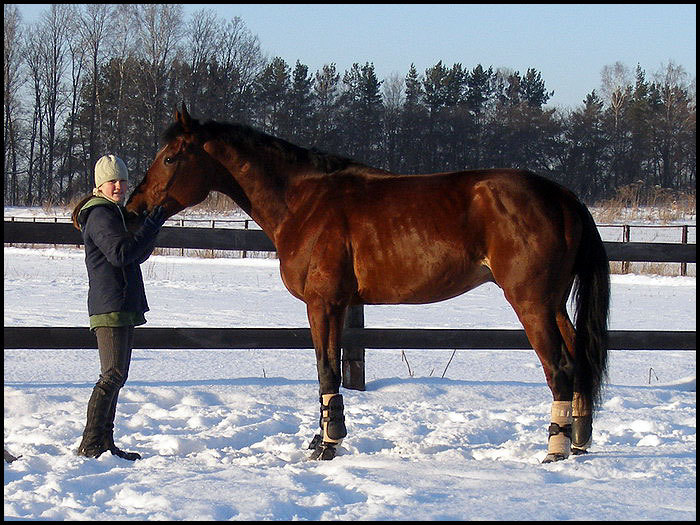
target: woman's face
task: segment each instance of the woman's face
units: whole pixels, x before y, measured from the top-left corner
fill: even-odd
[[[123,204],[126,196],[128,182],[125,180],[113,180],[104,183],[97,189],[106,197],[116,203]]]

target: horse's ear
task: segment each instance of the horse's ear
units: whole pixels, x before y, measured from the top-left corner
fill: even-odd
[[[184,102],[182,102],[182,107],[181,105],[182,111],[182,115],[184,119],[184,120],[189,121],[193,120],[188,112]]]
[[[183,128],[186,132],[190,131],[192,120],[192,118],[188,112],[183,101],[181,111],[175,110],[175,120],[181,124]]]

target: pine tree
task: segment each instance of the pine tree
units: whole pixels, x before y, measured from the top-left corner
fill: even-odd
[[[363,67],[356,63],[343,76],[344,89],[340,97],[341,113],[342,117],[340,127],[347,144],[347,151],[342,154],[358,159],[362,162],[375,165],[381,160],[380,147],[381,118],[383,111],[380,87],[382,82],[376,77],[373,64],[367,62]]]
[[[487,106],[493,95],[493,69],[484,70],[479,63],[466,77],[466,106],[470,114],[472,121],[471,133],[464,139],[469,149],[467,164],[480,167],[483,163],[483,150],[486,133],[487,119]]]
[[[541,76],[541,73],[530,67],[520,82],[519,88],[521,100],[534,108],[541,108],[549,99],[554,93],[554,91],[546,92],[545,83]]]
[[[315,128],[312,142],[317,148],[334,153],[340,152],[340,140],[338,128],[338,119],[339,89],[340,75],[337,73],[335,63],[323,65],[321,70],[317,71],[314,78],[313,91],[315,103]]]
[[[264,69],[255,82],[255,97],[257,116],[256,122],[262,130],[273,135],[281,135],[288,127],[288,115],[286,111],[286,104],[290,89],[290,69],[286,62],[280,57],[275,57],[268,66]]]
[[[440,147],[440,143],[444,135],[441,124],[441,120],[443,109],[447,106],[448,96],[447,83],[448,85],[448,69],[439,61],[436,65],[430,68],[426,69],[423,81],[423,101],[428,110],[427,151],[427,167],[429,171],[436,171],[443,168],[438,168],[443,151]]]
[[[649,84],[646,80],[644,71],[638,64],[635,74],[635,86],[631,96],[628,116],[630,123],[630,149],[625,171],[626,179],[619,182],[626,184],[644,180],[648,175],[646,162],[650,157],[650,128],[652,113]]]
[[[466,85],[467,89],[466,98],[467,105],[474,118],[479,119],[486,109],[486,104],[492,95],[492,88],[491,81],[493,74],[493,70],[490,66],[488,70],[484,70],[480,63],[466,75]]]
[[[566,157],[562,171],[564,176],[562,182],[574,191],[584,200],[595,200],[605,191],[605,169],[604,158],[606,138],[603,127],[604,104],[594,89],[585,99],[582,107],[572,112],[569,119],[569,124],[565,133],[565,139],[568,144]]]
[[[410,173],[418,173],[426,171],[427,163],[425,141],[426,126],[428,117],[426,109],[422,102],[424,95],[421,80],[414,65],[412,63],[405,79],[405,97],[402,114],[402,122],[399,143],[404,153],[400,171]]]
[[[293,142],[306,147],[311,146],[312,135],[314,127],[312,91],[313,81],[313,77],[308,74],[308,66],[302,64],[297,60],[292,75],[292,81],[287,103],[287,109],[289,116],[289,123],[288,136],[284,137]]]

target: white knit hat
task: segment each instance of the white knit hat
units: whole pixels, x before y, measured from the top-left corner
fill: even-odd
[[[128,171],[126,165],[119,157],[110,154],[102,157],[98,160],[95,166],[95,187],[99,188],[103,183],[114,180],[124,180],[128,181]]]

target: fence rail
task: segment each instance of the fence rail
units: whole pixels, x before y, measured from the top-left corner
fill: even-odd
[[[408,329],[366,328],[345,328],[341,344],[344,348],[355,347],[378,349],[444,349],[521,350],[532,349],[523,329]],[[310,330],[306,328],[154,328],[140,327],[135,329],[134,348],[157,349],[240,349],[263,348],[286,349],[313,349]],[[4,327],[4,349],[97,349],[96,338],[87,327]],[[613,330],[609,332],[611,350],[696,350],[696,331],[669,331]]]
[[[169,248],[227,250],[254,251],[275,251],[274,245],[262,230],[223,228],[178,227],[166,226],[161,229],[156,241],[156,247]],[[663,262],[696,263],[696,244],[667,243],[610,242],[604,242],[610,261],[645,262]],[[4,242],[9,243],[82,245],[82,235],[69,223],[51,223],[4,221]]]
[[[364,312],[362,306],[354,306],[349,309],[342,341],[343,351],[343,386],[350,389],[365,390],[364,364],[366,348],[477,349],[531,349],[523,330],[437,329],[377,329],[364,327]],[[134,337],[134,348],[167,349],[232,349],[255,348],[294,349],[313,348],[309,328],[137,328]],[[265,251],[275,251],[274,245],[262,230],[220,228],[173,227],[162,227],[155,245],[164,248]],[[96,348],[96,340],[87,327],[4,327],[4,349],[67,349]],[[696,263],[696,244],[619,242],[604,242],[610,261]],[[617,350],[696,350],[696,331],[610,331],[610,348]],[[69,223],[53,223],[4,221],[4,242],[23,244],[62,244],[79,245],[83,243],[80,233]]]

